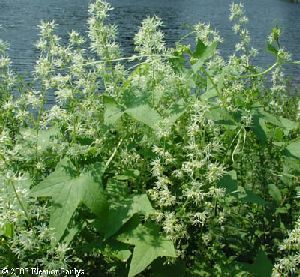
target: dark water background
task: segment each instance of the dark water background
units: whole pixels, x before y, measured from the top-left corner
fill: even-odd
[[[119,41],[126,56],[133,52],[132,37],[137,31],[141,21],[149,15],[158,15],[164,22],[163,30],[165,33],[168,46],[173,46],[174,42],[188,32],[186,26],[198,23],[199,21],[209,23],[220,32],[225,41],[221,47],[223,56],[227,56],[232,52],[236,38],[231,29],[231,25],[228,19],[229,13],[229,6],[232,0],[111,0],[110,2],[115,8],[111,13],[110,20],[119,26]],[[33,47],[38,38],[38,30],[37,26],[42,19],[49,20],[54,19],[59,26],[57,32],[65,41],[68,33],[73,29],[85,34],[87,30],[86,24],[88,15],[87,10],[90,0],[0,0],[0,37],[11,44],[10,53],[13,63],[13,68],[18,72],[22,73],[32,71],[34,62],[39,53]],[[248,28],[250,32],[253,44],[260,52],[256,62],[261,66],[266,67],[274,62],[273,57],[265,52],[266,38],[274,25],[282,27],[283,35],[281,42],[293,55],[294,59],[300,60],[300,5],[281,0],[244,0],[247,15],[249,19]],[[293,77],[295,83],[300,83],[300,67],[288,66],[285,71]]]

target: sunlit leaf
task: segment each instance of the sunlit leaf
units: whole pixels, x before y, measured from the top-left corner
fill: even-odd
[[[201,98],[205,100],[208,100],[217,96],[218,96],[218,91],[219,93],[222,89],[224,85],[224,72],[222,72],[218,77],[218,81],[213,83],[211,79],[207,77],[207,87],[205,93],[201,95]],[[209,74],[211,73],[209,72],[208,72]]]
[[[267,45],[267,49],[269,52],[275,56],[277,56],[278,52],[278,51],[272,44],[268,43]]]
[[[250,190],[246,190],[246,195],[243,199],[242,197],[242,201],[255,204],[261,205],[265,205],[266,203],[264,199],[263,199],[258,195]]]
[[[213,42],[210,46],[206,46],[201,40],[198,40],[195,51],[193,54],[193,58],[197,59],[196,60],[196,61],[192,66],[193,71],[196,72],[200,69],[207,60],[213,56],[216,50],[217,46],[217,42]]]
[[[291,155],[295,157],[300,158],[300,136],[298,139],[289,144],[286,148],[286,149]]]
[[[74,176],[74,169],[68,160],[62,160],[57,166],[54,172],[52,173],[30,191],[33,196],[47,196],[52,197],[52,208],[50,218],[49,227],[55,229],[55,238],[58,242],[64,234],[67,227],[72,216],[79,205],[81,203],[85,204],[93,213],[97,214],[102,212],[102,209],[106,209],[106,201],[103,192],[102,186],[94,181],[90,173],[83,173],[78,176]]]
[[[31,141],[37,145],[37,150],[42,152],[46,150],[50,145],[51,139],[55,137],[59,132],[59,130],[55,127],[51,127],[45,130],[40,130],[36,131],[35,129],[29,128],[25,128],[21,129],[21,133],[24,138],[30,141]]]
[[[281,192],[278,187],[274,184],[269,184],[268,186],[268,190],[270,195],[276,202],[280,203],[282,200],[282,196]]]
[[[149,200],[148,199],[147,195],[143,194],[141,195],[127,196],[126,198],[120,199],[118,203],[114,203],[114,205],[110,207],[109,211],[108,216],[105,223],[105,237],[107,238],[111,236],[117,232],[132,216],[138,213],[148,215],[152,213],[153,209]]]
[[[143,225],[141,224],[134,229],[128,233],[122,234],[117,239],[128,244],[134,245],[133,256],[130,265],[130,269],[128,277],[132,277],[135,276],[147,268],[156,258],[165,256],[172,257],[176,257],[176,254],[173,242],[164,237],[164,235],[159,232],[159,228],[152,224],[147,224]]]
[[[14,224],[10,222],[6,222],[6,224],[5,222],[0,230],[0,235],[2,235],[8,238],[13,238],[14,234]]]
[[[119,107],[115,100],[112,97],[104,96],[104,105],[105,109],[104,116],[104,124],[108,125],[112,125],[116,123],[121,117],[124,113]]]
[[[161,117],[154,109],[147,105],[140,105],[135,107],[126,109],[126,111],[125,112],[131,117],[137,121],[141,122],[153,129],[156,129],[157,125],[157,123],[161,121]]]

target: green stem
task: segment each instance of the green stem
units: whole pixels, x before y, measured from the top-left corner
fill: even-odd
[[[231,76],[235,79],[237,79],[252,78],[262,76],[268,73],[272,70],[277,66],[278,66],[278,63],[277,62],[275,63],[267,69],[262,72],[255,74],[246,75],[238,76]]]
[[[98,61],[88,62],[84,65],[89,65],[105,63],[110,62],[128,61],[133,61],[138,59],[154,57],[158,57],[173,58],[179,58],[179,57],[167,54],[154,54],[150,55],[132,55],[134,56],[120,58],[108,60],[107,59],[104,61]]]
[[[104,173],[108,167],[116,154],[118,149],[120,146],[123,140],[124,139],[120,139],[119,143],[118,144],[115,148],[112,154],[106,163],[104,169]]]
[[[197,33],[195,31],[191,31],[191,32],[185,35],[178,40],[178,44],[179,43],[185,39],[189,37],[195,33]]]
[[[222,95],[221,94],[216,84],[213,79],[204,67],[202,67],[202,70],[211,82],[216,90],[218,94],[218,95]]]
[[[26,208],[25,207],[18,194],[15,186],[13,182],[11,182],[11,184],[12,186],[17,199],[20,206],[24,212],[28,220],[29,220],[29,215]]]

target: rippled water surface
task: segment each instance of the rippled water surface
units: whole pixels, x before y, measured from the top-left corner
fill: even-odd
[[[132,38],[142,20],[149,15],[158,15],[164,22],[163,32],[165,32],[168,45],[170,46],[187,32],[187,27],[200,21],[209,23],[219,30],[224,39],[224,44],[221,48],[224,56],[229,55],[233,49],[235,37],[231,30],[231,26],[228,18],[229,14],[228,7],[233,0],[110,0],[111,4],[115,7],[111,14],[110,20],[119,26],[119,41],[126,55],[133,51]],[[90,0],[0,0],[0,37],[11,44],[10,54],[15,69],[20,72],[31,71],[34,61],[38,54],[33,45],[39,36],[37,26],[42,19],[54,19],[59,26],[57,32],[65,40],[68,32],[73,29],[86,33],[87,10]],[[260,50],[260,55],[257,62],[264,67],[273,62],[273,58],[264,51],[266,38],[273,26],[278,25],[282,27],[283,32],[282,43],[292,53],[294,58],[300,60],[300,5],[278,0],[244,0],[246,11],[249,20],[248,28],[251,34],[253,46]],[[293,76],[295,80],[300,81],[299,67],[288,67],[287,72]]]

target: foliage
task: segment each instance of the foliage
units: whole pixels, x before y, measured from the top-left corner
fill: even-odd
[[[244,26],[247,22],[242,5],[232,4],[230,19],[233,23],[233,31],[241,38],[227,61],[220,54],[218,48],[223,39],[209,25],[198,23],[188,36],[195,35],[195,46],[184,44],[184,37],[172,48],[167,48],[161,30],[162,22],[156,17],[145,19],[134,39],[136,54],[130,57],[123,57],[116,41],[117,27],[105,23],[112,6],[101,0],[96,0],[89,7],[89,32],[90,48],[86,50],[86,39],[75,31],[71,31],[68,44],[64,47],[55,32],[55,22],[41,22],[40,37],[36,45],[40,52],[33,74],[34,80],[32,85],[17,79],[11,70],[6,43],[0,42],[0,188],[1,268],[38,267],[46,269],[80,268],[89,276],[206,276],[299,276],[299,210],[300,126],[299,96],[288,96],[288,85],[282,71],[284,64],[297,64],[279,43],[281,33],[278,27],[273,29],[267,43],[267,49],[275,58],[275,64],[264,71],[251,63],[258,51],[250,46],[250,35]],[[55,97],[55,103],[49,107],[47,100],[49,96]],[[271,88],[266,84],[269,77],[272,82]]]

